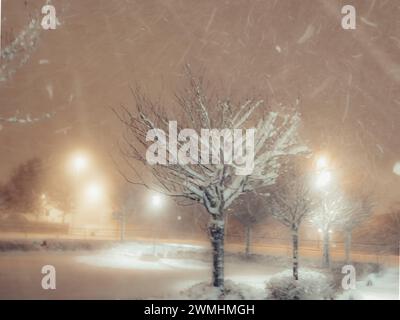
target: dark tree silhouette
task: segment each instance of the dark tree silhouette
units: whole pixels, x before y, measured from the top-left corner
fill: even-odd
[[[249,257],[251,253],[251,248],[253,228],[258,224],[265,220],[270,214],[270,212],[266,206],[265,208],[265,201],[259,196],[256,193],[252,192],[244,195],[239,199],[235,205],[231,208],[232,214],[240,223],[244,227],[245,253],[246,257]]]
[[[34,158],[22,164],[16,168],[7,183],[3,185],[0,191],[2,200],[2,211],[11,217],[21,217],[22,214],[31,213],[39,213],[41,206],[41,196],[43,191],[43,187],[41,178],[42,170],[42,162],[39,158]]]

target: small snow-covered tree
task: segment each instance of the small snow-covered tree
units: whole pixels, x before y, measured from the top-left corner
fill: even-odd
[[[295,280],[299,279],[298,271],[299,261],[298,246],[299,248],[299,229],[302,222],[307,215],[311,213],[314,203],[313,196],[310,191],[308,176],[301,172],[297,166],[289,169],[286,173],[280,176],[271,193],[269,202],[271,203],[271,215],[291,230],[292,242],[293,276]]]
[[[348,218],[349,209],[351,206],[351,202],[346,197],[344,193],[337,187],[333,187],[320,193],[317,197],[317,204],[312,214],[312,218],[311,222],[317,227],[319,232],[322,233],[323,241],[323,256],[322,263],[323,267],[328,268],[330,267],[330,236],[334,227],[340,227]]]
[[[266,210],[264,201],[255,193],[251,192],[241,197],[233,207],[228,211],[232,211],[232,215],[240,222],[244,229],[245,249],[245,253],[246,257],[249,257],[251,253],[252,234],[254,226],[258,224],[267,218],[270,214],[269,210]]]
[[[272,184],[278,175],[281,162],[288,156],[295,156],[307,152],[307,148],[299,142],[298,135],[300,116],[297,111],[283,108],[279,112],[266,108],[263,100],[248,98],[241,102],[235,102],[228,98],[222,99],[206,93],[202,78],[194,77],[188,68],[186,74],[189,81],[188,87],[176,95],[177,104],[164,109],[159,102],[154,102],[138,90],[132,90],[136,107],[133,111],[123,106],[115,111],[125,128],[124,142],[121,146],[122,155],[126,162],[127,167],[133,170],[135,179],[122,172],[128,182],[145,185],[149,188],[156,188],[158,192],[163,192],[181,202],[194,201],[204,206],[210,217],[208,229],[213,253],[212,285],[219,288],[222,295],[224,291],[224,223],[227,210],[241,194],[257,187],[262,187]],[[149,165],[145,156],[146,152],[151,144],[148,133],[161,128],[165,134],[165,142],[176,138],[169,135],[169,120],[179,121],[178,133],[184,128],[201,133],[202,129],[235,130],[255,128],[254,143],[254,169],[246,175],[238,174],[239,167],[228,159],[226,144],[229,135],[223,137],[223,142],[219,139],[213,141],[210,148],[209,139],[190,140],[178,138],[175,143],[166,143],[156,151],[168,155],[169,163]],[[150,169],[155,179],[151,182],[138,172],[137,159]],[[212,158],[220,161],[210,160],[210,154],[199,153],[197,160],[193,155],[192,150],[198,151],[203,146],[212,153]],[[235,144],[230,152],[240,149],[252,141],[245,136],[241,144]],[[186,159],[184,163],[176,159],[177,146]]]
[[[373,203],[370,194],[366,193],[363,194],[355,195],[350,198],[348,202],[348,205],[343,208],[343,214],[344,218],[342,220],[341,228],[344,232],[345,242],[345,260],[347,264],[351,263],[351,250],[352,236],[353,230],[367,219],[369,218],[372,213],[373,207]]]

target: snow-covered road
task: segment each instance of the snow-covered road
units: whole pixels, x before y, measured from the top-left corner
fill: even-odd
[[[206,262],[190,259],[183,259],[163,258],[156,260],[146,257],[131,256],[113,251],[98,253],[81,252],[77,253],[53,252],[4,253],[0,254],[0,299],[135,299],[158,298],[179,298],[179,291],[199,282],[206,281],[210,278],[209,266]],[[243,263],[239,264],[227,262],[226,269],[226,277],[230,279],[258,287],[262,290],[265,281],[271,275],[282,270],[282,268],[267,267],[256,263]],[[41,286],[42,275],[41,270],[44,265],[53,265],[56,269],[57,290],[43,290]]]
[[[209,253],[201,246],[174,244],[163,244],[154,248],[152,244],[138,243],[122,244],[110,249],[92,251],[34,251],[18,252],[8,251],[0,253],[0,299],[165,299],[181,299],[180,291],[200,282],[208,281],[210,277]],[[242,259],[238,256],[226,254],[226,264],[225,277],[237,283],[247,285],[260,292],[259,298],[263,300],[265,283],[273,275],[285,269],[279,261],[273,259],[267,263],[257,259],[249,261]],[[352,298],[359,299],[399,299],[399,282],[398,271],[395,267],[381,274],[373,274],[366,278],[357,279],[357,290],[351,293],[347,292],[337,297],[344,299]],[[53,265],[56,270],[56,290],[43,290],[41,284],[43,275],[41,271],[44,265]],[[367,287],[368,278],[372,285]],[[153,256],[154,250],[158,257]]]

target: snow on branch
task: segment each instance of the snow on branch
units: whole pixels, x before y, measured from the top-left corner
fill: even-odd
[[[356,227],[358,226],[370,217],[373,211],[375,205],[373,202],[372,197],[370,193],[364,192],[365,193],[354,194],[349,197],[349,205],[345,209],[345,214],[342,220],[342,227],[345,231],[350,232]]]
[[[16,116],[9,117],[5,117],[5,118],[0,116],[0,123],[3,123],[20,124],[22,125],[31,124],[42,121],[43,120],[49,119],[54,116],[54,112],[50,113],[46,113],[40,116],[36,117],[31,117],[29,114],[24,117]]]
[[[254,192],[250,192],[245,195],[240,197],[235,203],[235,205],[230,208],[229,211],[232,211],[232,214],[243,226],[250,227],[259,223],[267,218],[271,213],[271,211],[269,207],[265,205],[264,199]]]
[[[317,195],[317,204],[315,209],[312,214],[312,223],[319,228],[321,232],[330,232],[332,227],[339,227],[349,221],[351,214],[354,209],[353,204],[350,200],[339,187],[332,187],[332,188]]]
[[[176,95],[176,105],[165,107],[159,102],[155,102],[150,99],[137,88],[132,90],[135,106],[132,110],[122,106],[114,111],[124,127],[123,142],[119,147],[123,158],[130,168],[135,167],[136,160],[142,163],[152,172],[154,178],[151,184],[140,179],[139,183],[159,190],[171,196],[184,198],[201,203],[214,218],[220,219],[226,209],[244,192],[271,185],[279,175],[280,165],[292,156],[305,155],[309,149],[302,144],[298,136],[298,131],[300,124],[300,116],[297,111],[289,108],[274,112],[266,108],[263,100],[247,99],[243,102],[233,102],[230,98],[222,99],[213,98],[206,94],[201,79],[195,78],[190,71],[186,71],[189,85]],[[242,175],[238,174],[239,165],[229,159],[231,153],[245,149],[251,141],[247,134],[227,152],[227,141],[232,141],[232,133],[236,129],[246,130],[254,129],[254,166],[248,174]],[[145,154],[151,144],[148,138],[148,132],[161,129],[165,136],[165,150],[157,150],[165,153],[167,161],[162,164],[148,164]],[[191,146],[197,150],[205,146],[210,149],[208,155],[200,152],[194,155],[188,149],[188,141],[181,141],[175,137],[180,131],[188,129],[200,133],[204,129],[223,131],[220,141],[213,141],[209,146],[209,139],[202,137],[191,140]],[[177,151],[185,153],[187,161],[183,164],[175,158]],[[175,121],[177,133],[171,134],[171,121]],[[214,156],[223,162],[213,162]],[[136,179],[129,178],[130,183]],[[175,143],[170,144],[172,138]]]
[[[293,231],[297,231],[305,217],[311,213],[315,205],[315,201],[310,189],[309,177],[298,170],[292,169],[281,175],[281,176],[275,185],[269,198],[272,216]]]
[[[0,60],[1,64],[0,69],[0,82],[4,82],[9,80],[17,71],[20,68],[25,65],[35,50],[37,46],[41,28],[39,17],[36,17],[31,20],[18,35],[13,42],[4,48],[0,53]]]

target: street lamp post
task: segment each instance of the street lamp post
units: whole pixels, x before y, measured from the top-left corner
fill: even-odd
[[[322,266],[326,268],[330,266],[330,234],[329,223],[326,223],[326,219],[328,219],[329,211],[330,210],[327,206],[327,200],[328,194],[327,187],[331,184],[332,180],[332,173],[330,168],[329,170],[329,162],[327,158],[322,156],[317,159],[316,164],[317,173],[315,183],[315,185],[322,194],[322,218],[323,222],[319,229],[322,234],[323,248]]]
[[[126,213],[125,209],[122,209],[122,211],[115,212],[113,215],[114,219],[118,221],[120,226],[119,228],[120,230],[120,241],[124,243],[126,231]]]
[[[159,194],[153,194],[151,197],[151,205],[153,209],[157,210],[161,208],[163,203],[163,199],[161,195]],[[153,236],[152,234],[153,242],[153,256],[156,256],[156,234],[157,228],[153,226]],[[156,223],[155,226],[158,226],[158,223]]]
[[[89,161],[89,159],[87,155],[83,153],[79,152],[76,152],[70,156],[68,160],[68,170],[70,174],[72,174],[75,180],[76,188],[81,182],[81,177],[84,172],[88,169]],[[77,195],[75,195],[73,201],[74,204],[72,209],[71,210],[73,214],[71,218],[70,223],[69,232],[71,232],[71,226],[75,226],[76,222],[78,211],[76,204],[77,199]]]

